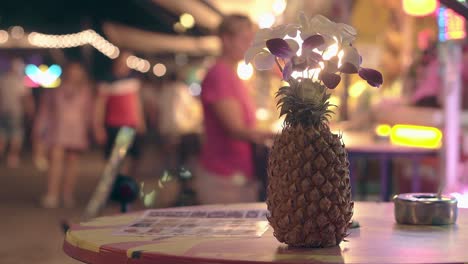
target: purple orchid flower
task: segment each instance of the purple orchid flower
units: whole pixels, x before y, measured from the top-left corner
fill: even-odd
[[[325,40],[323,36],[319,35],[312,35],[304,40],[302,44],[302,50],[305,51],[311,51],[315,48],[317,48],[325,44]]]
[[[361,78],[367,81],[368,84],[374,87],[379,87],[381,86],[383,82],[383,78],[382,74],[378,71],[373,69],[367,68],[360,68],[358,73]]]
[[[294,56],[294,51],[293,51],[285,40],[280,38],[273,38],[275,39],[270,39],[266,41],[266,45],[268,49],[271,53],[277,57],[284,59],[288,59]]]
[[[341,80],[341,79],[340,75],[334,73],[330,73],[325,71],[322,71],[319,76],[319,78],[324,84],[327,88],[332,89],[336,88],[340,82]]]

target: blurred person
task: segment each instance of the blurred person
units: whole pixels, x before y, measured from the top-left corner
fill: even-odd
[[[143,83],[141,93],[141,102],[147,126],[147,133],[151,130],[151,134],[155,136],[155,138],[159,138],[158,131],[159,109],[158,105],[160,88],[160,84],[157,84],[151,80],[147,78]]]
[[[439,99],[441,87],[442,84],[439,72],[441,66],[437,54],[437,47],[436,43],[431,44],[423,52],[420,60],[416,62],[415,69],[415,79],[414,86],[415,84],[415,89],[411,97],[411,104],[422,107],[440,107],[440,103]]]
[[[258,184],[255,178],[251,143],[263,144],[273,133],[261,132],[255,128],[255,110],[254,103],[245,85],[237,75],[236,70],[238,62],[242,60],[254,36],[254,26],[247,16],[234,14],[226,16],[218,27],[218,34],[222,47],[222,54],[207,73],[202,83],[202,90],[201,97],[204,115],[204,130],[205,136],[201,151],[198,170],[194,183],[200,204],[219,203],[256,202],[258,195]]]
[[[16,58],[11,61],[10,69],[0,77],[0,157],[2,157],[8,148],[7,161],[7,165],[10,167],[18,167],[20,160],[20,153],[23,140],[24,132],[23,124],[24,112],[29,115],[32,115],[34,107],[34,102],[30,90],[23,85],[24,73],[24,62],[20,59]]]
[[[172,72],[163,86],[159,95],[159,106],[160,110],[159,123],[159,131],[161,135],[165,162],[164,163],[169,171],[175,176],[182,166],[184,161],[181,156],[182,139],[190,134],[200,134],[202,123],[202,111],[200,102],[190,94],[188,85],[179,78],[177,73]]]
[[[146,132],[146,128],[140,95],[141,82],[127,65],[125,60],[133,54],[126,51],[122,51],[119,57],[113,61],[111,74],[99,87],[98,95],[95,105],[95,111],[94,130],[97,143],[104,145],[104,152],[106,160],[110,157],[118,132],[123,127],[130,127],[136,129],[137,135],[127,153],[131,157],[125,164],[122,170],[123,174],[135,177],[135,173],[138,165],[137,163],[141,155],[142,135]]]
[[[79,157],[81,153],[87,149],[89,144],[89,132],[92,124],[90,118],[92,111],[92,106],[90,85],[90,81],[85,70],[82,65],[77,62],[72,62],[65,66],[62,84],[57,88],[42,95],[39,110],[34,129],[34,137],[38,138],[42,137],[49,153],[49,161],[47,190],[46,194],[42,197],[41,204],[44,208],[55,208],[59,206],[61,197],[63,200],[63,205],[68,208],[73,207],[75,203],[74,194],[77,177]],[[60,184],[63,179],[63,192],[61,192]]]

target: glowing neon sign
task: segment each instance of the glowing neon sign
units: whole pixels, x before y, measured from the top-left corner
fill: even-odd
[[[437,8],[438,4],[438,0],[403,0],[402,3],[404,12],[409,15],[416,16],[424,16],[429,15],[435,12]]]
[[[33,64],[28,64],[25,68],[25,86],[33,88],[39,87],[50,88],[55,88],[59,86],[61,82],[60,75],[62,74],[62,70],[60,66],[55,64],[51,65],[50,67],[46,65],[41,65],[38,67]]]
[[[432,127],[410,125],[398,124],[391,127],[390,139],[391,143],[396,145],[400,145],[414,147],[418,147],[435,149],[439,148],[442,144],[442,132],[438,128]]]
[[[445,7],[440,7],[438,11],[438,19],[439,37],[439,41],[444,42],[448,40],[452,40],[463,39],[466,37],[465,24],[465,19],[461,16],[457,14],[452,10]]]

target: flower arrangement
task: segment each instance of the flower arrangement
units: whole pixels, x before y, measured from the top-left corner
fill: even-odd
[[[245,62],[249,63],[253,61],[253,65],[259,70],[270,70],[275,63],[282,72],[284,81],[288,81],[291,77],[295,79],[306,78],[321,82],[329,89],[335,89],[341,80],[341,74],[354,74],[358,73],[360,77],[368,82],[371,86],[378,87],[383,83],[383,78],[381,73],[373,69],[361,67],[362,59],[357,50],[351,43],[355,40],[356,30],[351,26],[346,24],[333,22],[320,14],[308,20],[302,12],[299,17],[300,24],[294,24],[282,25],[271,28],[259,29],[251,46],[245,55]]]

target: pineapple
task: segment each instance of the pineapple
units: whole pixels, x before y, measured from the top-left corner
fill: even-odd
[[[289,80],[290,85],[280,89],[277,94],[280,98],[278,104],[281,109],[281,115],[285,115],[285,125],[282,132],[275,140],[271,150],[268,165],[268,176],[267,203],[270,214],[268,219],[274,230],[275,237],[280,241],[292,246],[305,247],[328,247],[338,245],[346,236],[349,223],[353,214],[353,203],[351,199],[351,191],[347,153],[339,135],[333,134],[330,130],[327,123],[331,111],[328,100],[330,96],[326,91],[327,87],[317,82],[313,82],[309,79]]]
[[[345,237],[353,212],[347,154],[340,135],[332,134],[327,123],[331,113],[329,99],[330,95],[326,90],[336,88],[340,82],[342,74],[357,74],[371,86],[378,87],[384,82],[381,73],[373,69],[361,67],[362,59],[352,42],[355,38],[356,30],[349,25],[333,22],[324,16],[318,15],[310,19],[301,13],[299,17],[300,24],[280,25],[273,28],[259,30],[251,46],[245,53],[245,63],[252,62],[258,70],[269,70],[276,64],[289,85],[279,89],[277,94],[279,98],[280,116],[285,115],[285,125],[281,134],[277,136],[271,149],[268,167],[267,207],[270,213],[268,219],[278,240],[292,246],[305,247],[328,247],[338,245]]]

